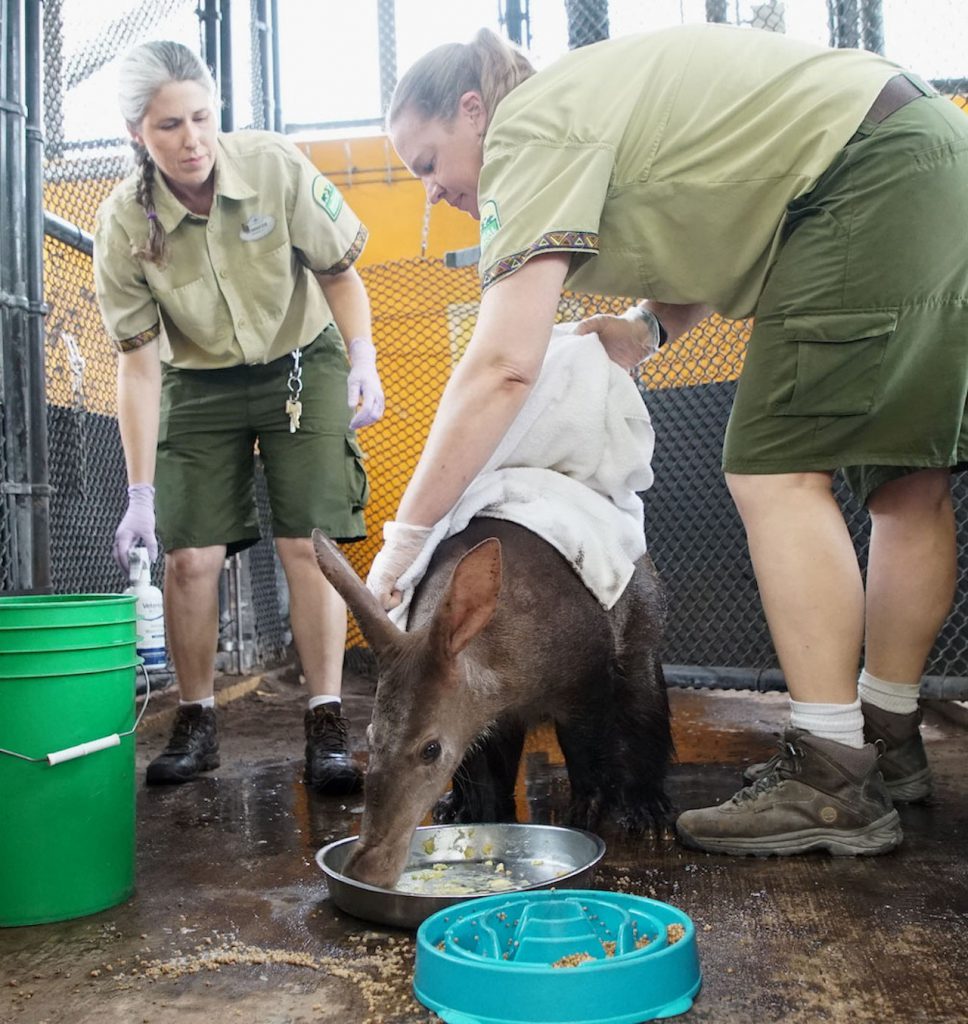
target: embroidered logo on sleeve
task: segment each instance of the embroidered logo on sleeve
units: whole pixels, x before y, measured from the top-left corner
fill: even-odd
[[[501,226],[501,223],[496,202],[493,200],[488,200],[480,207],[480,243],[482,247],[497,233]]]
[[[315,201],[326,213],[335,222],[343,208],[343,197],[338,189],[322,175],[318,175],[312,182],[312,194]]]
[[[267,236],[273,229],[276,222],[274,216],[267,214],[253,214],[244,222],[240,231],[240,240],[247,242],[253,242]]]

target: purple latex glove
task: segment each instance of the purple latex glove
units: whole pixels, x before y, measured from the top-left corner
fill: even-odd
[[[375,423],[382,417],[385,407],[384,395],[376,366],[376,354],[372,342],[364,338],[356,338],[349,342],[347,350],[351,367],[347,383],[347,395],[348,405],[356,412],[349,424],[351,429],[358,429]]]
[[[127,575],[129,571],[128,555],[131,548],[143,543],[152,562],[157,558],[158,548],[155,532],[154,487],[148,484],[137,484],[128,487],[128,506],[115,533],[113,555],[120,568]]]

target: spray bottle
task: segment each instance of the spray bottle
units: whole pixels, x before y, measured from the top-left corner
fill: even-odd
[[[149,558],[146,547],[135,547],[129,550],[129,587],[125,589],[125,594],[134,594],[136,598],[137,630],[136,652],[143,660],[144,668],[151,674],[168,673],[162,591],[151,583]]]

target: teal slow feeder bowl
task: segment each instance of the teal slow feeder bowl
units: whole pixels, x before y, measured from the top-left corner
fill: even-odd
[[[464,901],[430,916],[418,927],[414,987],[416,998],[448,1024],[632,1024],[675,1016],[689,1010],[702,982],[694,926],[687,915],[666,903],[628,894],[590,890],[543,890]]]

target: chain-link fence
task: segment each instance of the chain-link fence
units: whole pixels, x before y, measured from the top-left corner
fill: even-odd
[[[59,592],[113,590],[123,585],[109,555],[113,530],[123,510],[124,468],[117,427],[115,397],[116,357],[103,332],[83,235],[91,232],[97,206],[130,165],[117,109],[102,100],[118,54],[142,38],[174,38],[197,48],[218,71],[230,127],[282,126],[279,77],[287,58],[274,51],[280,35],[264,0],[227,4],[204,0],[115,0],[92,7],[77,0],[46,0],[44,7],[44,200],[49,232],[44,249],[48,425],[50,460],[51,584]],[[665,660],[687,681],[715,677],[719,685],[774,686],[779,679],[742,531],[719,468],[721,439],[750,325],[713,319],[646,368],[641,385],[656,428],[655,485],[645,496],[649,546],[666,582],[672,607]],[[968,94],[968,47],[968,29],[954,1],[917,5],[859,0],[806,0],[802,3],[668,2],[488,0],[486,22],[549,59],[566,48],[678,21],[725,21],[794,34],[833,45],[864,45],[902,62],[965,105]],[[346,550],[362,575],[378,547],[381,527],[393,514],[422,448],[439,396],[471,333],[480,294],[475,269],[448,269],[441,261],[420,258],[364,267],[387,402],[386,418],[361,436],[374,495],[367,516],[370,538]],[[227,631],[245,617],[258,661],[277,656],[288,642],[285,591],[271,547],[264,487],[258,487],[265,540],[244,556],[242,609],[232,600],[223,617]],[[377,0],[371,48],[361,48],[355,62],[377,62],[374,109],[354,118],[356,124],[378,124],[406,48],[401,41],[414,35],[415,4],[409,0]],[[965,535],[968,483],[960,476],[954,485],[959,517],[959,586],[956,604],[928,665],[929,675],[968,680],[968,546]],[[569,295],[562,304],[561,319],[575,319],[589,311],[624,309],[628,301]],[[866,556],[868,517],[839,489],[861,559]],[[12,540],[6,504],[0,514],[0,588],[9,588]],[[353,177],[333,175],[353,205]],[[280,3],[282,22],[297,5]]]

